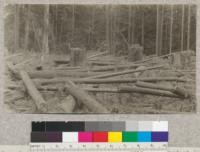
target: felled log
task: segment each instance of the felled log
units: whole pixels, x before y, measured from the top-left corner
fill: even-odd
[[[105,74],[95,76],[89,77],[87,78],[90,79],[95,79],[106,78],[122,75],[129,74],[143,71],[155,69],[163,67],[163,65],[157,65],[159,66],[147,67],[149,68],[134,70],[136,69],[130,70],[128,70],[120,72],[116,72]]]
[[[168,91],[171,91],[172,92],[174,87],[170,86],[170,87],[164,85],[158,84],[149,83],[145,82],[137,81],[139,82],[136,82],[135,86],[136,84],[136,86],[145,88],[156,89]]]
[[[63,64],[69,64],[70,62],[69,58],[68,60],[54,60],[54,63],[58,65]]]
[[[91,61],[89,62],[91,65],[102,66],[115,65],[116,63],[115,62],[103,61],[105,62],[99,61]]]
[[[96,72],[103,71],[107,71],[116,70],[117,68],[117,70],[129,68],[134,68],[139,66],[142,64],[133,64],[131,65],[118,65],[114,66],[112,65],[104,67],[94,68],[96,69],[91,69],[91,71]]]
[[[73,66],[81,66],[85,63],[86,59],[86,50],[85,49],[77,48],[71,48],[70,53],[70,65]]]
[[[132,78],[122,79],[118,78],[100,79],[83,79],[85,78],[79,79],[71,79],[72,81],[76,83],[91,84],[104,84],[121,83],[134,83],[138,81],[150,82],[167,81],[185,82],[187,82],[188,81],[182,78],[172,77],[154,77],[152,78]],[[54,79],[38,79],[34,81],[37,82],[42,85],[58,83],[64,83],[70,79],[62,78],[56,78]]]
[[[108,110],[104,107],[95,99],[87,94],[84,90],[80,89],[80,87],[76,86],[73,82],[69,80],[69,81],[66,82],[65,88],[67,92],[79,101],[86,105],[90,110],[95,112],[96,113],[108,113]]]
[[[29,74],[31,78],[44,78],[48,79],[56,77],[83,77],[94,76],[98,74],[99,73],[88,72],[84,71],[86,72],[77,72],[60,70],[44,70],[42,71],[29,71],[28,74]]]
[[[37,89],[27,73],[28,72],[22,71],[21,70],[20,75],[29,94],[31,96],[35,103],[39,111],[40,109],[43,112],[47,112],[46,103],[45,101],[38,90]]]
[[[143,82],[137,82],[135,85],[139,87],[141,87],[153,89],[157,89],[162,90],[169,91],[184,98],[188,98],[189,97],[189,93],[183,88],[179,87],[178,86],[174,87],[173,86],[169,87],[162,85],[155,84]]]
[[[77,67],[79,66],[75,67],[57,67],[56,70],[78,70],[83,68],[81,67]]]
[[[123,87],[115,88],[88,88],[90,87],[84,88],[86,91],[93,92],[110,93],[136,93],[145,94],[158,96],[171,97],[175,98],[179,98],[181,97],[168,91],[157,90],[153,89],[149,89],[145,88],[137,87],[121,86]]]
[[[104,55],[108,54],[106,53],[108,52],[103,52],[93,55],[90,56],[86,58],[88,59],[90,59]]]
[[[171,97],[175,98],[179,98],[181,97],[177,95],[168,91],[158,90],[146,88],[138,87],[123,86],[119,88],[119,91],[125,93],[133,93],[133,92],[142,94],[146,94],[158,96]]]

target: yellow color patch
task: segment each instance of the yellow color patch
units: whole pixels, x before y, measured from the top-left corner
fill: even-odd
[[[108,142],[122,142],[122,132],[108,132]]]

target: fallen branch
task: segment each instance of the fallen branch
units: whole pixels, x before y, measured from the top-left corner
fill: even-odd
[[[46,102],[45,101],[38,90],[37,89],[27,73],[28,72],[22,71],[21,70],[20,75],[21,77],[24,83],[24,84],[26,87],[29,94],[32,98],[34,101],[38,109],[42,111],[43,112],[47,112],[46,106]]]
[[[87,94],[84,90],[80,89],[80,87],[76,86],[73,82],[69,80],[69,81],[66,82],[65,88],[67,92],[79,101],[86,105],[90,110],[95,112],[96,113],[108,113],[108,110],[104,107],[95,99]]]
[[[88,79],[95,79],[102,78],[106,78],[122,75],[129,74],[143,71],[155,69],[163,67],[163,65],[158,65],[160,66],[149,67],[144,69],[140,69],[134,70],[136,69],[132,70],[128,70],[120,72],[117,72],[105,74],[94,76],[86,78]]]

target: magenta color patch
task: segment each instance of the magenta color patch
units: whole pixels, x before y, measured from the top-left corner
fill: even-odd
[[[79,132],[78,135],[79,142],[92,142],[92,139],[93,135],[92,137],[92,132]]]

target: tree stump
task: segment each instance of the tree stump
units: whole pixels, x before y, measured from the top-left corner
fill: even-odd
[[[136,44],[132,45],[129,49],[128,56],[128,60],[132,62],[142,60],[143,58],[143,47],[138,44]]]
[[[86,50],[85,49],[77,48],[71,48],[70,53],[70,65],[74,67],[77,66],[81,66],[85,64],[86,58]]]

